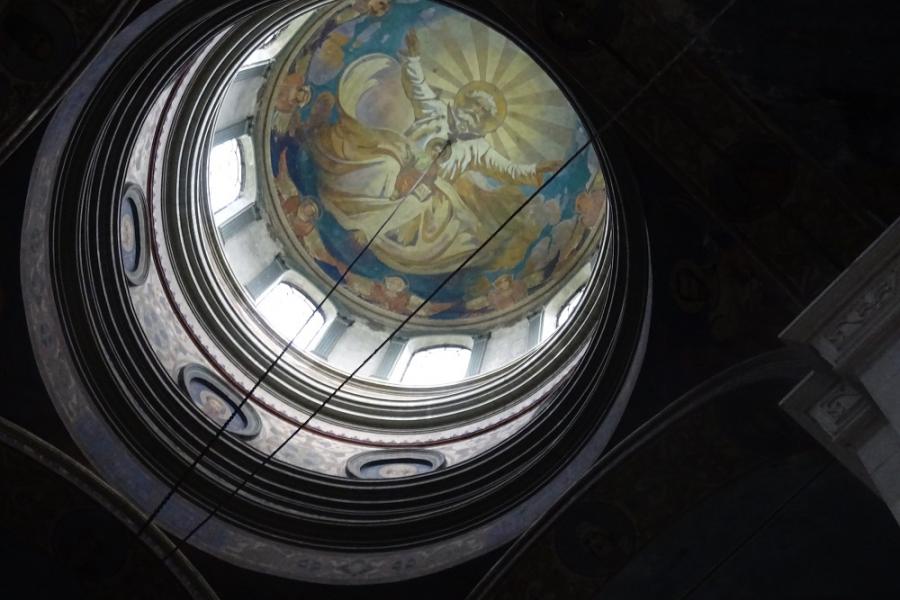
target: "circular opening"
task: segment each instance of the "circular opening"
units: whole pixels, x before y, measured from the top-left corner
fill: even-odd
[[[245,305],[261,321],[260,336],[275,334],[278,346],[294,340],[287,362],[398,389],[444,386],[503,371],[546,346],[581,304],[566,301],[605,264],[608,199],[605,173],[593,145],[581,150],[590,133],[565,93],[529,54],[499,31],[444,4],[423,0],[413,3],[386,3],[379,9],[342,1],[305,13],[270,34],[242,60],[222,98],[208,157],[210,226],[218,231],[208,251],[222,256],[222,276],[245,293],[221,300]],[[601,286],[594,284],[594,305]]]

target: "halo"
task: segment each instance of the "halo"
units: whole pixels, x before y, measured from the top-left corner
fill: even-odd
[[[507,114],[507,102],[505,96],[497,86],[492,83],[482,80],[470,81],[459,88],[454,98],[454,105],[458,105],[469,92],[477,90],[485,92],[491,95],[497,107],[497,112],[496,116],[485,120],[481,128],[482,133],[486,134],[497,130],[503,123]]]

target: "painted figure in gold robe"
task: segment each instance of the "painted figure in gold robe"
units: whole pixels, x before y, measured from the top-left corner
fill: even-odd
[[[501,125],[508,112],[503,94],[488,81],[470,81],[459,88],[451,102],[443,101],[428,83],[421,62],[419,43],[415,30],[408,31],[405,42],[406,48],[399,65],[387,55],[368,55],[347,66],[339,86],[337,123],[318,132],[311,141],[310,151],[318,169],[318,191],[324,207],[359,240],[370,240],[392,212],[396,211],[384,233],[373,242],[372,250],[385,265],[410,273],[423,274],[449,272],[474,251],[526,198],[520,185],[539,186],[544,176],[558,167],[556,160],[527,164],[513,162],[491,146],[484,136]],[[389,77],[398,77],[411,111],[409,123],[404,129],[374,126],[357,113],[360,98]],[[522,260],[529,245],[540,233],[526,223],[513,221],[472,264],[497,268],[509,267]]]

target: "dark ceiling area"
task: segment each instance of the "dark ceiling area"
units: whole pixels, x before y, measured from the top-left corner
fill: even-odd
[[[464,4],[503,25],[555,68],[582,82],[573,92],[594,124],[606,125],[621,143],[646,216],[653,282],[652,309],[646,354],[633,394],[606,455],[545,520],[547,528],[467,563],[427,577],[379,586],[324,586],[247,571],[188,546],[183,552],[221,599],[426,597],[432,600],[465,598],[474,590],[484,598],[900,598],[900,529],[886,506],[777,407],[796,380],[752,381],[754,360],[784,352],[778,334],[900,214],[900,5],[889,1],[661,0],[467,0]],[[0,0],[0,170],[5,192],[0,212],[4,252],[0,261],[0,359],[5,380],[0,416],[90,469],[53,407],[31,350],[20,281],[20,238],[31,171],[49,118],[81,70],[125,24],[158,3],[152,0]],[[164,586],[151,554],[115,522],[93,513],[97,528],[78,516],[99,510],[87,501],[40,504],[39,499],[75,497],[55,474],[30,466],[16,453],[0,460],[5,480],[0,498],[3,585],[27,591],[7,597],[163,597]],[[47,506],[46,522],[20,523],[29,506]],[[723,381],[735,382],[723,392],[709,392]]]

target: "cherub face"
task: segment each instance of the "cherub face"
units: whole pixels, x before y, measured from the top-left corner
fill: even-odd
[[[512,278],[508,275],[501,275],[494,283],[494,285],[497,290],[504,291],[510,288],[512,283]]]
[[[311,98],[311,91],[309,85],[304,85],[293,89],[291,96],[291,100],[299,109],[307,105]]]
[[[368,0],[367,5],[368,10],[371,15],[376,17],[380,17],[386,14],[390,8],[390,0]]]
[[[603,211],[603,194],[601,190],[590,192],[583,192],[576,197],[576,211],[581,217],[587,226],[592,226],[598,222]]]
[[[405,290],[407,286],[405,280],[400,277],[394,276],[387,276],[384,280],[384,284],[386,289],[392,292],[396,293],[401,292]]]
[[[313,201],[305,200],[300,205],[298,212],[298,216],[302,216],[307,221],[315,220],[319,215],[318,207]]]

